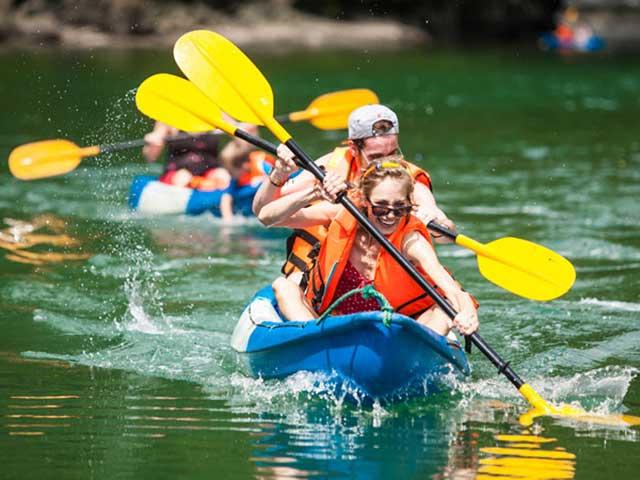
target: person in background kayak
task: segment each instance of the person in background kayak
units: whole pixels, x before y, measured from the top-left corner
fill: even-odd
[[[400,152],[398,140],[399,124],[396,114],[386,106],[376,104],[363,106],[355,110],[350,114],[348,122],[348,138],[347,147],[338,147],[332,152],[318,159],[317,163],[328,171],[335,172],[348,183],[357,182],[362,172],[366,170],[371,162],[381,157]],[[253,212],[259,219],[262,208],[275,199],[309,187],[315,183],[315,179],[311,173],[304,171],[291,180],[289,176],[296,168],[292,154],[286,146],[281,145],[278,150],[278,158],[269,176],[269,182],[265,181],[256,194],[253,203]],[[287,259],[282,268],[282,273],[293,282],[300,283],[304,274],[313,264],[318,245],[326,234],[326,229],[323,225],[311,228],[296,229],[287,241]],[[424,170],[407,162],[408,169],[415,181],[414,196],[417,207],[415,214],[427,225],[432,219],[454,231],[455,226],[437,206],[433,195],[430,175]],[[441,243],[449,241],[434,234],[434,238]]]
[[[324,312],[339,296],[370,283],[386,297],[397,312],[410,316],[438,333],[446,335],[454,325],[465,336],[478,330],[477,305],[473,298],[463,290],[439,262],[425,224],[412,213],[415,209],[415,182],[408,165],[400,155],[375,159],[361,175],[358,188],[352,198],[375,227],[386,236],[437,290],[446,297],[458,313],[453,322],[402,268],[356,220],[343,206],[333,203],[338,194],[349,187],[339,173],[328,170],[321,188],[317,183],[271,202],[260,211],[260,220],[267,225],[295,228],[305,228],[320,225],[328,226],[327,235],[321,243],[316,263],[308,273],[307,286],[303,289],[282,277],[273,282],[273,286],[281,313],[289,320],[312,320]],[[339,315],[380,309],[375,299],[365,299],[359,294],[348,298],[334,310]]]
[[[161,122],[156,122],[153,131],[146,135],[143,153],[148,162],[157,161],[166,145],[168,150],[168,160],[163,173],[159,178],[161,182],[176,186],[190,188],[202,191],[231,190],[221,195],[219,208],[223,220],[230,220],[233,216],[234,209],[232,192],[248,185],[256,185],[264,179],[266,172],[260,169],[264,160],[273,164],[273,158],[265,159],[262,152],[254,150],[252,145],[240,139],[234,138],[225,145],[219,153],[219,135],[214,132],[196,135],[189,138],[167,142],[167,138],[177,135],[179,130]],[[258,135],[258,126],[243,124],[243,129],[254,135]],[[249,193],[242,191],[240,196],[244,198]]]
[[[144,136],[145,143],[142,154],[149,163],[157,161],[166,145],[168,152],[168,157],[164,171],[159,180],[164,183],[181,186],[188,186],[193,177],[203,177],[209,171],[214,171],[220,166],[219,153],[219,135],[212,132],[193,136],[185,139],[175,140],[167,142],[167,138],[178,135],[179,130],[161,122],[156,122],[153,131]]]
[[[145,145],[143,149],[143,154],[146,160],[150,162],[157,161],[166,145],[168,152],[168,159],[164,171],[159,180],[165,183],[202,190],[224,189],[229,186],[232,179],[231,164],[238,164],[238,158],[248,159],[248,154],[256,149],[252,145],[238,138],[234,138],[230,141],[219,151],[219,134],[212,132],[194,135],[189,138],[169,141],[166,139],[178,134],[180,130],[160,122],[156,122],[153,131],[145,135]],[[253,135],[258,135],[258,126],[243,124],[242,128]]]

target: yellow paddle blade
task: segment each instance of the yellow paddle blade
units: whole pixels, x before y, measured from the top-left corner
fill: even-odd
[[[184,131],[193,133],[210,131],[215,128],[219,128],[232,135],[236,128],[222,119],[222,113],[218,107],[191,82],[178,76],[167,74],[156,74],[146,79],[139,87],[136,94],[136,106],[145,115]]]
[[[272,117],[274,109],[272,89],[268,82],[249,58],[231,42],[219,34],[204,30],[196,30],[188,33],[179,38],[174,47],[174,57],[181,70],[189,79],[224,111],[237,120],[258,125],[264,124],[260,117]],[[250,102],[244,96],[250,96]]]
[[[34,142],[17,147],[12,151],[9,157],[9,169],[14,176],[22,180],[32,180],[66,174],[74,170],[80,164],[82,157],[96,155],[101,152],[99,146],[81,148],[69,140],[58,139]]]
[[[558,406],[554,406],[545,401],[529,384],[525,384],[520,387],[519,391],[532,407],[529,411],[519,417],[519,422],[524,426],[530,426],[537,417],[546,416],[551,416],[561,418],[568,418],[573,421],[592,424],[617,427],[640,426],[640,417],[630,415],[618,414],[596,414],[587,412],[580,408],[565,404]]]
[[[337,92],[328,93],[318,97],[303,111],[291,113],[288,118],[292,121],[297,121],[310,120],[311,124],[317,128],[324,130],[346,129],[348,125],[348,118],[351,112],[357,108],[366,105],[379,103],[379,99],[375,93],[368,89],[351,89]]]
[[[458,235],[455,242],[478,253],[478,266],[481,274],[491,282],[515,294],[532,300],[547,301],[560,297],[568,291],[574,283],[576,275],[573,265],[565,258],[550,249],[526,240],[510,237],[502,238],[486,244],[482,244],[463,235]]]

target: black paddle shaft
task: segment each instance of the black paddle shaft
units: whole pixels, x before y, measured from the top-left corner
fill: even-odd
[[[101,153],[108,153],[116,151],[142,147],[146,144],[145,139],[138,139],[117,143],[101,145],[99,148]],[[170,143],[172,142],[188,140],[198,136],[201,134],[179,133],[177,135],[166,137],[164,142]],[[206,132],[209,134],[213,132]],[[220,132],[215,134],[221,134]],[[257,145],[263,148],[261,145]]]
[[[273,144],[259,137],[252,135],[245,131],[237,128],[233,135],[241,139],[246,141],[274,155],[278,154],[277,153],[277,147]]]
[[[412,279],[418,283],[434,300],[439,307],[446,313],[449,318],[453,319],[458,314],[447,301],[436,291],[401,253],[368,219],[343,192],[337,199],[356,219],[382,246],[396,260]],[[525,383],[497,353],[476,332],[468,336],[473,343],[498,369],[499,373],[504,374],[509,381],[518,389]],[[285,143],[294,154],[300,159],[303,166],[315,176],[321,182],[324,178],[325,174],[315,162],[307,156],[305,152],[296,144],[294,140],[290,139]]]

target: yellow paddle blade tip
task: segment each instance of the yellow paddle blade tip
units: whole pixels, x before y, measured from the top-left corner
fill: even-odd
[[[532,407],[529,411],[519,417],[519,423],[526,427],[531,426],[537,417],[548,416],[568,419],[582,423],[597,425],[616,427],[640,426],[640,417],[620,414],[598,414],[587,412],[581,408],[566,404],[555,406],[548,403],[528,384],[524,384],[519,390],[521,394],[529,403]]]
[[[233,136],[236,128],[224,121],[219,107],[214,103],[192,83],[188,79],[165,73],[158,73],[148,78],[140,84],[136,93],[136,105],[140,111],[147,116],[183,131],[194,133],[205,132],[218,128]]]
[[[239,121],[260,125],[273,116],[274,107],[271,87],[260,71],[246,55],[232,42],[216,32],[205,30],[195,30],[182,35],[175,43],[173,51],[175,61],[187,78],[191,81],[208,97],[230,116]]]
[[[348,119],[352,111],[364,105],[375,104],[379,103],[379,98],[374,92],[368,89],[361,88],[359,89],[352,89],[329,93],[322,95],[314,100],[304,112],[296,112],[298,116],[291,114],[290,121],[309,120],[314,127],[324,130],[329,130],[346,129],[348,126]]]
[[[493,283],[517,295],[530,299],[540,301],[548,301],[559,297],[568,292],[575,282],[576,276],[575,268],[567,259],[550,249],[541,245],[520,238],[506,237],[475,248],[478,253],[478,266],[482,275]]]
[[[519,418],[519,423],[524,426],[527,427],[533,424],[536,418],[545,416],[549,416],[560,419],[566,419],[583,424],[587,424],[601,426],[622,428],[640,426],[640,417],[630,415],[618,414],[601,414],[591,413],[571,405],[565,404],[558,406],[554,406],[551,410],[534,408],[523,414]]]
[[[72,171],[80,164],[82,156],[87,156],[93,152],[85,152],[72,142],[64,139],[58,139],[33,142],[19,146],[13,149],[9,156],[8,163],[9,169],[12,175],[21,180],[32,180],[62,175]]]

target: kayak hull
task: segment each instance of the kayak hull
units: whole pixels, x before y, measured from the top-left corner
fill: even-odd
[[[128,204],[131,209],[143,214],[156,215],[200,215],[208,212],[218,217],[220,216],[220,204],[223,193],[230,193],[233,199],[234,213],[246,216],[252,216],[251,204],[259,185],[250,185],[239,187],[233,185],[227,190],[202,191],[168,184],[158,181],[157,177],[140,175],[135,177],[130,187]]]
[[[266,378],[283,378],[300,371],[327,373],[333,388],[337,387],[351,393],[356,397],[384,401],[431,393],[440,389],[443,375],[453,372],[463,375],[469,374],[469,366],[465,355],[457,341],[439,335],[408,317],[394,313],[390,327],[384,325],[382,311],[328,317],[319,325],[314,322],[282,321],[276,307],[272,289],[268,287],[259,291],[243,312],[232,337],[232,347],[236,350],[245,369],[252,376]]]

